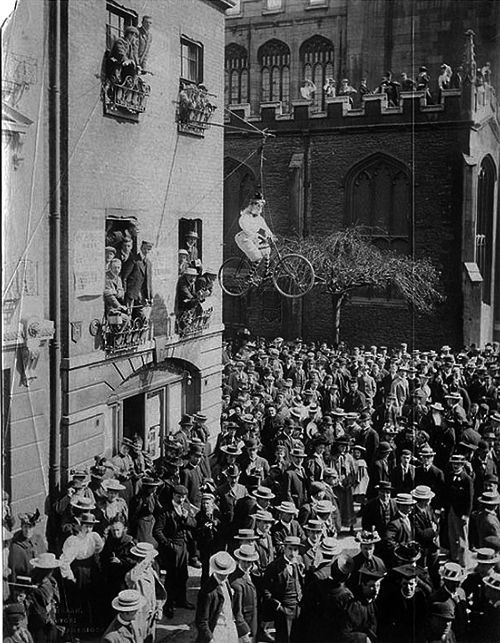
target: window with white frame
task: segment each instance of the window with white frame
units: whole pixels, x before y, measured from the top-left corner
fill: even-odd
[[[185,36],[181,36],[181,78],[182,80],[197,84],[203,82],[203,45],[200,43],[190,39]]]

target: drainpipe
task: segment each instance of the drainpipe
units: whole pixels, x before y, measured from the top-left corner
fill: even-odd
[[[49,428],[49,498],[57,497],[60,486],[61,432],[61,308],[60,294],[61,290],[61,263],[60,259],[61,219],[60,201],[61,197],[60,182],[61,178],[60,153],[60,42],[61,35],[60,10],[61,0],[51,0],[46,3],[48,11],[48,25],[49,99],[48,107],[49,115],[48,135],[49,165],[49,245],[50,252],[49,261],[49,315],[55,326],[55,335],[50,345],[49,356],[50,423]]]

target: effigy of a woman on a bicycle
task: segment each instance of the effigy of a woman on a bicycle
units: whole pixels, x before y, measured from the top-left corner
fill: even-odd
[[[261,193],[256,193],[250,200],[249,204],[240,213],[239,222],[240,230],[235,236],[235,242],[244,255],[239,257],[229,257],[221,266],[218,276],[220,285],[224,292],[232,296],[243,296],[252,286],[258,287],[271,280],[277,290],[286,297],[295,298],[303,296],[315,285],[315,272],[308,259],[297,253],[282,254],[275,236],[269,227],[263,215],[265,201]]]

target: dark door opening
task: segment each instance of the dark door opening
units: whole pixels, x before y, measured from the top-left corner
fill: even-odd
[[[11,379],[9,370],[3,370],[2,373],[2,459],[2,489],[8,493],[12,500],[12,488],[11,443],[10,403],[10,391]]]
[[[145,417],[144,408],[144,393],[123,399],[123,437],[132,439],[135,434],[139,434],[143,440],[144,438],[145,427],[144,422]]]

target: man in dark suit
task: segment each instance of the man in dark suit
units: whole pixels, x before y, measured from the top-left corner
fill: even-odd
[[[196,526],[194,514],[187,499],[188,491],[184,485],[177,485],[173,490],[173,494],[171,502],[155,516],[156,520],[153,532],[154,537],[158,543],[162,568],[166,570],[166,578],[167,600],[165,607],[167,617],[172,618],[174,610],[174,604],[191,610],[194,606],[188,602],[186,597],[188,573],[188,543],[191,537],[191,532]]]
[[[469,518],[472,510],[473,494],[473,485],[472,480],[465,471],[465,456],[457,454],[453,454],[450,459],[452,470],[447,475],[445,479],[448,538],[449,537],[450,559],[465,568],[465,554],[468,549],[468,536]]]
[[[438,561],[439,539],[439,519],[432,508],[430,503],[434,496],[433,491],[427,486],[423,485],[419,485],[412,491],[412,495],[417,502],[412,515],[413,524],[415,532],[415,541],[421,546],[422,550],[423,562],[427,568],[432,579],[435,584],[439,585]]]
[[[415,466],[411,464],[412,452],[407,449],[402,449],[400,456],[400,461],[398,465],[396,465],[391,474],[391,480],[395,493],[410,493],[415,486]]]
[[[360,430],[355,437],[355,444],[359,444],[365,448],[365,459],[369,468],[374,464],[377,450],[379,446],[379,435],[375,429],[371,425],[371,417],[370,413],[365,411],[361,413],[358,421],[360,426]]]
[[[226,478],[225,482],[217,488],[217,495],[218,503],[221,514],[223,539],[227,544],[231,541],[238,528],[234,523],[234,518],[236,503],[241,499],[247,496],[247,489],[238,482],[240,472],[239,468],[236,464],[232,464],[223,472]]]
[[[151,261],[146,257],[154,245],[147,241],[143,241],[140,250],[135,256],[128,275],[124,273],[122,278],[125,284],[125,301],[128,306],[138,306],[142,307],[152,300],[153,293],[152,288],[152,266]]]
[[[306,502],[308,481],[305,470],[302,465],[304,459],[306,455],[302,447],[295,447],[291,449],[290,455],[291,463],[285,473],[285,494],[287,499],[295,504],[296,507],[300,507]]]
[[[390,482],[390,473],[389,458],[393,449],[390,443],[386,441],[382,441],[379,445],[377,458],[373,466],[369,468],[369,476],[370,478],[367,490],[367,498],[373,498],[376,494],[377,485],[381,482]]]
[[[192,310],[198,303],[198,299],[196,293],[195,284],[198,273],[195,268],[188,267],[178,279],[176,291],[176,309],[178,314],[181,314],[188,310]]]
[[[424,445],[419,452],[419,457],[422,465],[417,466],[415,472],[415,486],[423,485],[429,487],[434,494],[431,504],[434,508],[442,508],[444,499],[444,472],[433,463],[435,452],[430,446]]]
[[[475,515],[474,525],[477,541],[476,546],[480,548],[490,546],[491,539],[500,543],[500,522],[497,513],[498,507],[500,503],[500,496],[494,492],[484,492],[478,499],[480,509]]]
[[[397,508],[397,516],[388,524],[384,540],[385,556],[385,560],[388,565],[394,563],[394,550],[397,545],[405,544],[414,540],[415,533],[412,514],[416,501],[411,494],[401,493],[396,496],[395,500]]]
[[[210,577],[202,586],[198,594],[195,621],[197,632],[196,643],[208,643],[220,640],[236,640],[238,633],[232,606],[232,592],[228,583],[228,577],[236,570],[236,564],[233,558],[226,551],[220,551],[210,557]],[[220,620],[222,614],[224,618]]]
[[[291,643],[293,626],[300,613],[300,603],[302,596],[302,581],[301,562],[299,552],[301,542],[298,536],[287,536],[283,543],[283,553],[274,561],[270,564],[264,575],[263,581],[264,597],[264,603],[273,616],[276,631],[275,643]]]
[[[116,38],[112,45],[108,59],[107,74],[109,79],[118,83],[122,83],[126,76],[136,76],[138,64],[137,62],[136,51],[139,39],[139,32],[137,28],[133,26],[129,26],[125,28],[123,37]]]
[[[203,445],[191,444],[188,454],[188,460],[185,466],[181,471],[181,484],[187,488],[188,492],[188,501],[199,509],[201,505],[202,487],[204,476],[200,463],[204,452]]]
[[[271,534],[274,546],[278,553],[282,552],[285,540],[289,536],[299,537],[301,543],[306,539],[302,528],[296,518],[298,511],[293,502],[287,501],[283,501],[276,509],[278,516],[278,520],[271,526]]]
[[[397,507],[394,499],[391,498],[392,484],[386,481],[381,481],[378,486],[378,496],[367,502],[362,509],[362,529],[368,531],[376,531],[381,539],[385,538],[387,527],[392,520],[394,520],[397,514]],[[382,551],[381,543],[377,542],[374,549],[378,553]]]
[[[250,575],[250,571],[254,564],[258,559],[258,554],[253,545],[246,544],[242,544],[239,548],[235,550],[234,556],[237,560],[237,568],[228,578],[229,583],[233,591],[233,611],[240,640],[245,637],[250,641],[254,641],[257,634],[258,622],[258,612],[257,614],[258,603],[257,590]]]

